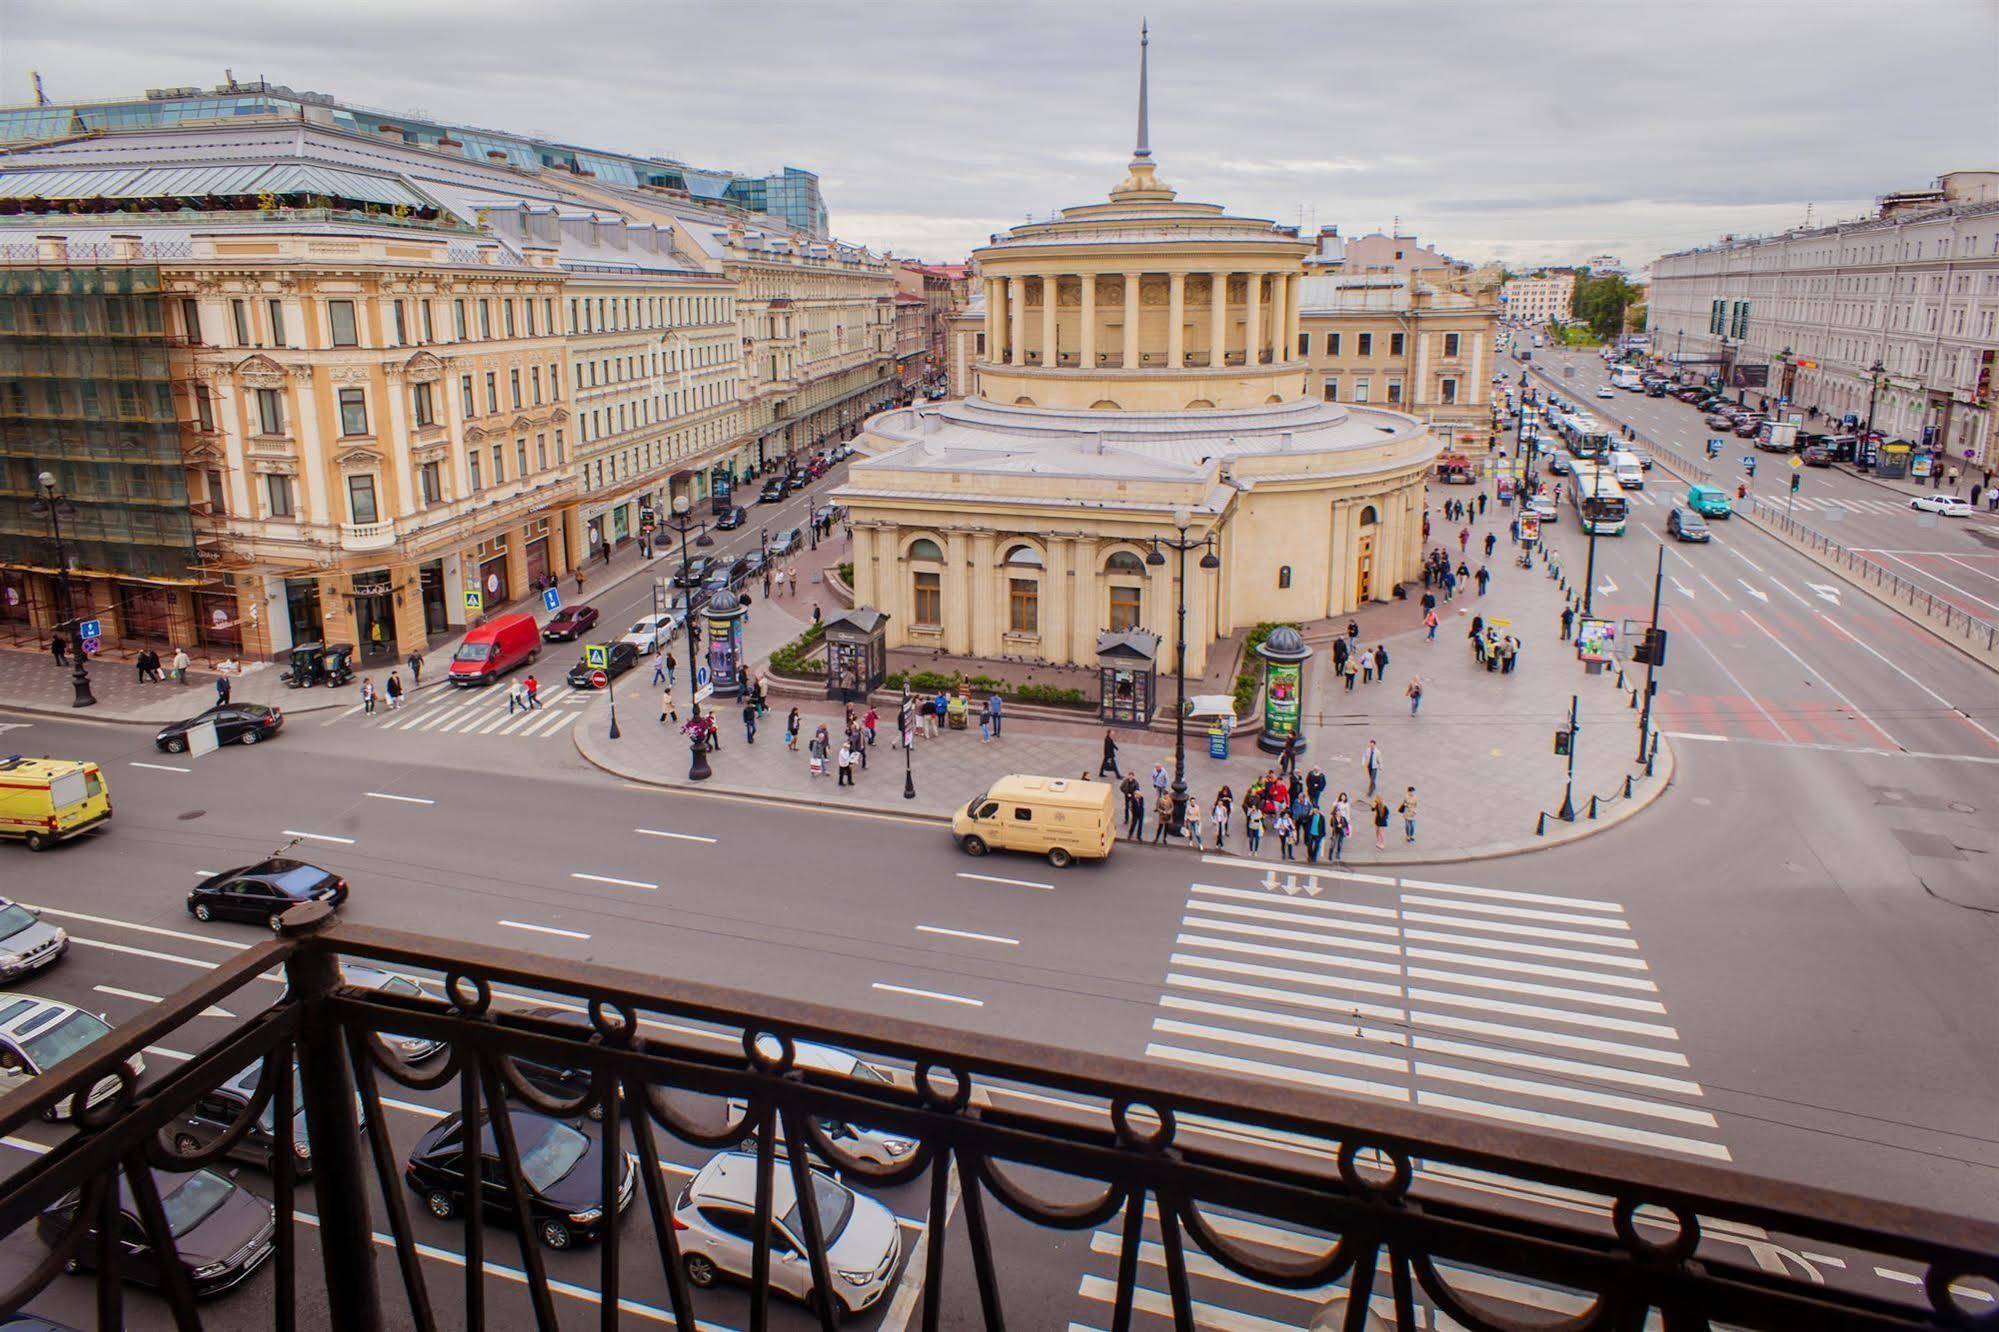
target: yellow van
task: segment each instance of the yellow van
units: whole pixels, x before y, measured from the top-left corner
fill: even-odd
[[[1108,856],[1115,843],[1114,787],[1106,782],[1010,774],[1000,779],[953,815],[952,833],[965,853],[979,857],[991,850],[1010,850],[1045,856],[1058,869],[1078,858],[1100,859]]]
[[[108,787],[97,763],[49,758],[30,758],[17,755],[0,761],[0,835],[24,839],[32,850],[41,851],[58,841],[75,837],[110,819],[112,810]]]

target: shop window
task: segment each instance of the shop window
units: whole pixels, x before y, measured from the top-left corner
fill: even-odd
[[[927,628],[941,628],[941,575],[938,571],[919,570],[913,573],[913,624]]]
[[[356,525],[374,524],[379,521],[375,479],[372,474],[361,474],[348,477],[348,488],[351,522]]]

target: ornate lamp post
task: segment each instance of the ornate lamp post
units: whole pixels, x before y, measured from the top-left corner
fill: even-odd
[[[707,780],[712,774],[705,738],[700,729],[692,725],[701,719],[697,678],[699,670],[699,651],[694,620],[693,587],[688,547],[688,532],[698,525],[686,494],[672,498],[667,523],[679,534],[682,558],[680,575],[685,581],[684,596],[687,648],[686,677],[689,683],[690,705],[690,781]],[[694,543],[699,548],[713,547],[713,540],[707,533],[705,523],[699,523],[700,531]]]
[[[86,659],[80,621],[76,618],[67,555],[60,529],[60,515],[68,506],[68,500],[56,492],[56,479],[52,473],[43,470],[38,478],[43,494],[38,502],[49,518],[57,568],[57,586],[61,621],[57,627],[58,632],[65,627],[69,630],[74,660],[72,682],[74,690],[73,707],[92,707],[97,701],[92,693],[85,663]]]
[[[1884,364],[1878,357],[1868,369],[1870,380],[1870,392],[1864,434],[1871,435],[1874,430],[1874,415],[1881,379],[1887,369]]]
[[[1202,570],[1211,571],[1220,567],[1211,534],[1200,539],[1189,539],[1188,533],[1192,523],[1191,511],[1183,506],[1175,508],[1173,515],[1177,538],[1152,537],[1146,563],[1153,568],[1163,567],[1166,562],[1164,551],[1171,550],[1178,555],[1176,613],[1176,656],[1175,775],[1171,790],[1173,802],[1172,826],[1177,829],[1183,826],[1189,792],[1186,780],[1185,745],[1186,698],[1185,681],[1186,657],[1186,557],[1189,551],[1200,548],[1204,552],[1198,564]]]

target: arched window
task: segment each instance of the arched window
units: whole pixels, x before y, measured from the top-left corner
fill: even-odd
[[[1374,505],[1363,506],[1359,518],[1359,526],[1374,526],[1378,521],[1378,515]]]
[[[1009,566],[1041,568],[1044,562],[1040,554],[1033,547],[1023,544],[1009,548],[1003,561]]]
[[[1273,404],[1280,404],[1283,400],[1280,395],[1272,394],[1267,397],[1265,401],[1266,405]]]
[[[1289,589],[1292,584],[1292,566],[1284,565],[1278,569],[1278,589]]]
[[[1024,396],[1020,396],[1015,399],[1014,405],[1028,406],[1031,407],[1035,405],[1034,400],[1030,397]]]
[[[1212,409],[1215,405],[1211,400],[1203,399],[1198,399],[1188,402],[1183,410]]]
[[[937,542],[928,538],[920,538],[911,543],[908,549],[907,558],[913,560],[941,561],[943,557],[941,549]]]
[[[1108,410],[1112,411],[1121,410],[1120,405],[1115,401],[1104,399],[1091,403],[1091,410]]]
[[[1109,556],[1105,564],[1106,573],[1128,574],[1143,577],[1145,572],[1144,562],[1141,557],[1131,551],[1118,551]]]

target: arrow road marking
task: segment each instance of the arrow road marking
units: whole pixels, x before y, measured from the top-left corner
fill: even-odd
[[[1836,606],[1840,604],[1839,590],[1833,586],[1814,583],[1808,583],[1807,586],[1820,598],[1830,602]]]
[[[1769,599],[1766,593],[1742,580],[1738,579],[1738,583],[1748,592],[1762,602],[1767,603]]]
[[[1604,581],[1600,583],[1598,588],[1599,592],[1606,594],[1613,593],[1618,590],[1618,585],[1607,577]]]
[[[1669,581],[1672,582],[1676,589],[1683,597],[1692,598],[1694,595],[1693,591],[1677,579],[1669,576]]]

